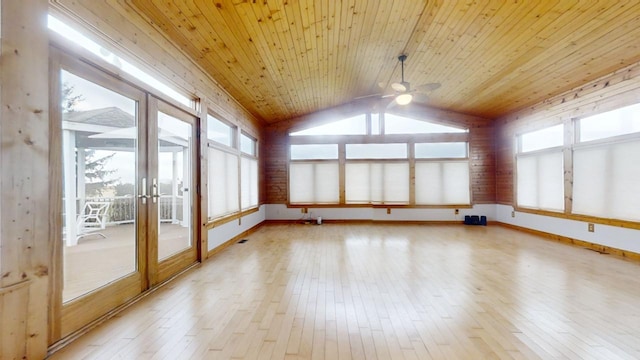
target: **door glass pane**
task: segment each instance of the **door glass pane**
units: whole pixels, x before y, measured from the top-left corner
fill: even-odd
[[[68,72],[62,71],[61,105],[62,109],[63,193],[63,250],[64,276],[63,301],[69,301],[136,271],[136,185],[138,121],[136,117],[137,101],[126,97]]]
[[[191,229],[191,176],[192,126],[189,124],[162,112],[158,112],[158,185],[159,189],[158,220],[159,224],[158,249],[158,260],[164,259],[192,246]]]

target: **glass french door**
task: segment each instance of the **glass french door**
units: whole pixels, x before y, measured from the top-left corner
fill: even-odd
[[[154,236],[157,241],[151,244],[148,255],[150,260],[150,281],[153,285],[165,280],[196,261],[197,257],[197,244],[194,240],[195,218],[194,210],[196,178],[194,171],[196,167],[196,157],[194,156],[196,127],[197,120],[194,116],[150,96],[149,105],[150,122],[155,124],[150,134],[151,152],[150,158],[151,188],[151,204],[150,219]]]
[[[59,134],[55,142],[59,150],[52,160],[60,165],[56,176],[62,181],[56,214],[61,225],[57,234],[59,252],[56,263],[52,299],[52,314],[54,322],[50,336],[51,344],[70,334],[189,266],[197,260],[197,243],[194,233],[196,175],[195,137],[197,120],[194,116],[156,99],[150,95],[89,65],[57,51],[52,51],[52,109],[56,109],[52,129]]]

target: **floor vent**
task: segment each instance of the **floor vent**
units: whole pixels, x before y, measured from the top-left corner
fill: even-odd
[[[246,242],[249,240],[247,239],[243,239],[237,242],[241,244]]]

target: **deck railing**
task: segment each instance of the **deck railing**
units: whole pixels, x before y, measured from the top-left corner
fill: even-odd
[[[106,224],[109,225],[132,223],[135,218],[135,205],[137,198],[130,196],[117,196],[113,197],[94,197],[85,199],[84,201],[109,202],[110,204],[107,214]],[[159,199],[159,208],[160,218],[162,222],[181,222],[183,219],[183,196],[162,195]],[[84,209],[83,200],[77,199],[76,209]]]

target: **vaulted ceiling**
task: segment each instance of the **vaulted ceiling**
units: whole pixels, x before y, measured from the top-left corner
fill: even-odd
[[[405,78],[413,86],[429,83],[440,83],[442,87],[429,93],[424,103],[430,106],[488,118],[494,118],[535,103],[640,60],[640,1],[561,1],[341,0],[128,0],[170,40],[207,72],[254,115],[270,123],[344,104],[364,96],[390,92],[390,83],[399,82],[401,76],[398,55],[406,53]]]

